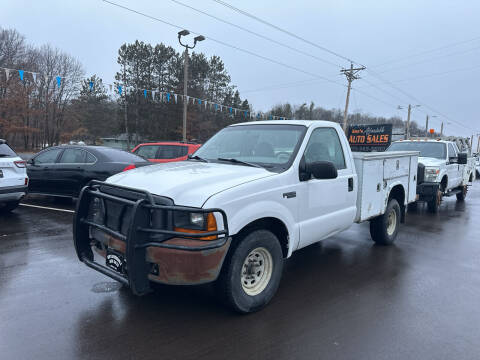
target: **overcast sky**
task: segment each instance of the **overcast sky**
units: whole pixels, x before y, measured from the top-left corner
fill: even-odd
[[[447,134],[469,135],[480,132],[479,102],[480,0],[414,0],[403,1],[381,0],[298,0],[294,1],[264,0],[224,0],[226,2],[345,57],[367,66],[367,71],[362,72],[362,80],[355,81],[349,108],[374,115],[406,117],[406,112],[396,109],[397,105],[422,104],[412,112],[412,119],[424,126],[426,113],[440,116],[432,119],[431,125],[438,131],[443,120]],[[256,110],[267,110],[271,105],[288,101],[295,104],[312,101],[325,108],[344,108],[346,88],[340,85],[319,80],[323,76],[345,85],[347,80],[339,74],[340,67],[349,67],[348,62],[233,11],[211,0],[177,0],[183,3],[308,53],[310,57],[272,43],[182,6],[171,0],[112,0],[118,3],[206,36],[207,40],[198,45],[198,49],[208,56],[219,55],[223,60],[242,97],[246,97]],[[119,45],[139,40],[153,44],[162,42],[182,51],[176,40],[178,29],[113,6],[99,0],[72,1],[68,0],[2,0],[0,15],[0,27],[14,28],[26,36],[28,41],[36,45],[48,43],[65,51],[79,59],[83,63],[87,75],[97,74],[107,83],[112,82],[118,67],[116,61]],[[300,70],[294,70],[219,44],[209,38],[225,42]],[[318,60],[326,60],[334,65]]]

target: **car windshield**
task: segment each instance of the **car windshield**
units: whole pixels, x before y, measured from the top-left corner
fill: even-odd
[[[17,156],[15,152],[6,144],[4,143],[0,143],[0,157],[15,157]]]
[[[216,134],[201,147],[194,155],[212,162],[222,162],[229,159],[234,159],[239,161],[234,163],[240,165],[240,162],[245,162],[262,166],[271,169],[285,169],[289,167],[296,153],[307,128],[301,125],[265,124],[252,124],[227,127]]]
[[[427,157],[441,159],[446,159],[446,148],[445,143],[436,142],[432,142],[410,141],[404,141],[400,142],[396,142],[391,144],[387,151],[420,151],[420,157]]]

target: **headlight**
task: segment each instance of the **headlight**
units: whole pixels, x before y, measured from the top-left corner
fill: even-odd
[[[213,213],[199,213],[191,212],[177,211],[174,215],[174,225],[175,231],[187,233],[200,233],[216,231],[217,229],[217,225],[216,220]],[[197,238],[195,239],[208,240],[213,240],[217,238],[216,236],[208,236],[206,237]]]
[[[425,171],[425,180],[430,181],[435,181],[440,171],[438,168],[426,168]]]

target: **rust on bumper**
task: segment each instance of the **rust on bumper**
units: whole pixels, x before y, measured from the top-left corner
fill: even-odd
[[[188,251],[164,248],[150,247],[146,248],[146,261],[158,265],[158,275],[149,274],[149,279],[153,281],[165,284],[178,285],[189,285],[200,284],[215,281],[219,274],[231,242],[230,238],[223,246],[213,249],[194,251]],[[186,239],[175,238],[166,241],[165,244],[170,244],[188,246],[199,246],[199,241]],[[203,241],[207,245],[208,241]]]

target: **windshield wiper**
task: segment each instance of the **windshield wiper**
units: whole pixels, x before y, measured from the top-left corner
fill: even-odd
[[[264,168],[261,166],[253,163],[247,162],[233,158],[217,158],[217,160],[222,161],[224,161],[239,164],[253,167],[262,168]]]
[[[199,155],[195,155],[193,156],[189,155],[188,158],[190,160],[196,160],[207,163],[210,162],[206,159],[198,156]]]

